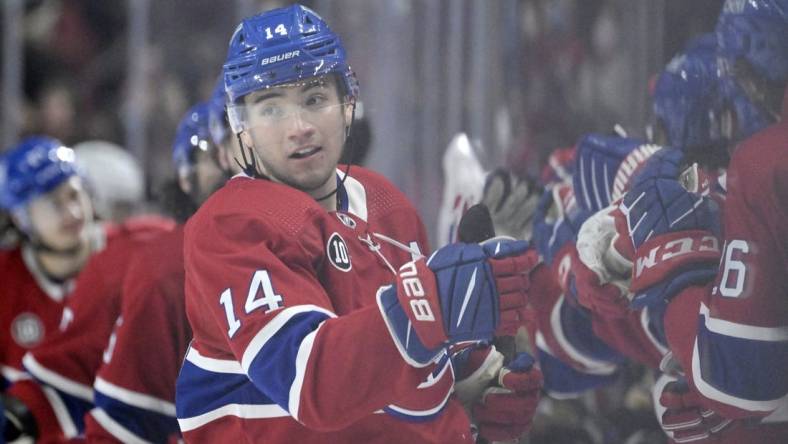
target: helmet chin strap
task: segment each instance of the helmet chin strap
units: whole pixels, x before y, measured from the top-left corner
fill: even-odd
[[[340,181],[340,182],[334,190],[324,196],[315,199],[316,201],[321,202],[337,194],[339,187],[344,186],[345,181],[348,176],[351,164],[350,162],[346,165],[343,176]],[[351,131],[351,127],[355,117],[356,106],[355,102],[352,105],[351,117],[349,125],[345,127],[345,142],[350,141],[350,145],[352,145]],[[352,146],[350,146],[346,143],[345,145],[345,149],[352,149]],[[340,202],[337,200],[337,207],[340,207]]]

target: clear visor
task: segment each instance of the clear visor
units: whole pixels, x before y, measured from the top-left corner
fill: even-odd
[[[350,99],[341,95],[338,85],[333,76],[324,76],[257,91],[250,94],[237,103],[228,105],[227,110],[229,122],[234,133],[255,129],[271,131],[293,124],[317,125],[322,126],[337,124],[340,131],[350,124],[348,112],[354,104]]]

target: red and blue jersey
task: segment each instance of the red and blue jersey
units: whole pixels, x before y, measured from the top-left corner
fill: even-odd
[[[111,442],[146,442],[165,443],[180,436],[175,414],[175,382],[191,336],[184,305],[183,225],[151,239],[132,259],[124,279],[120,314],[105,351],[93,385],[95,407],[86,418],[85,434],[88,441]]]
[[[8,389],[8,393],[26,404],[35,417],[41,440],[71,438],[81,435],[84,430],[84,416],[93,404],[93,383],[109,338],[120,312],[120,298],[123,279],[130,259],[135,251],[156,234],[172,228],[173,224],[169,221],[158,218],[141,218],[107,229],[106,247],[92,256],[78,276],[73,292],[68,298],[57,328],[45,336],[44,340],[27,352],[22,360],[25,369],[33,378],[18,381]]]
[[[788,169],[788,123],[784,121],[758,133],[741,144],[733,155],[727,174],[727,193],[724,216],[724,248],[716,280],[706,287],[691,287],[678,296],[668,307],[666,315],[666,333],[671,348],[696,388],[710,407],[729,417],[757,416],[765,418],[763,422],[788,422],[788,293]]]
[[[187,224],[184,243],[186,310],[194,335],[177,383],[176,410],[185,441],[198,442],[262,440],[274,442],[470,442],[470,424],[461,406],[452,396],[454,376],[448,359],[420,369],[407,364],[397,349],[375,302],[378,289],[392,282],[397,268],[427,250],[426,232],[414,208],[401,193],[379,175],[355,166],[339,187],[339,211],[327,212],[305,193],[270,181],[236,177],[211,196]]]

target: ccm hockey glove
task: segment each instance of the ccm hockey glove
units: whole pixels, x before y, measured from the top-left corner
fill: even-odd
[[[635,295],[632,301],[632,308],[640,308],[668,301],[687,286],[702,284],[715,276],[721,254],[718,240],[720,217],[716,203],[710,199],[695,195],[684,189],[677,180],[659,178],[639,182],[624,198],[618,209],[617,231],[627,230],[631,243],[630,252],[634,251],[633,259],[632,280],[630,291]]]
[[[527,273],[533,266],[531,257],[526,255],[527,242],[504,239],[493,239],[483,244],[451,244],[436,251],[428,260],[420,259],[404,264],[398,272],[395,284],[378,289],[377,301],[385,321],[397,347],[407,362],[417,367],[423,367],[443,354],[446,349],[457,344],[491,341],[501,323],[501,318],[510,318],[512,313],[519,313],[526,304],[526,291],[529,283]]]

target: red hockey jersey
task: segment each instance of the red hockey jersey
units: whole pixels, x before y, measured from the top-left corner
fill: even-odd
[[[753,416],[765,417],[764,422],[788,423],[788,299],[788,146],[788,120],[770,127],[742,143],[732,157],[727,177],[728,190],[724,213],[725,245],[716,281],[706,287],[690,287],[668,305],[665,321],[667,338],[671,348],[695,387],[703,396],[710,407],[731,418]],[[784,432],[782,439],[788,439],[788,433]]]
[[[355,166],[338,191],[339,211],[327,212],[305,193],[277,183],[243,177],[234,178],[212,196],[188,222],[185,235],[186,307],[194,337],[178,379],[176,402],[178,420],[185,439],[190,442],[282,442],[317,443],[376,442],[471,442],[469,420],[452,394],[454,378],[449,359],[424,368],[410,367],[399,353],[376,304],[376,292],[394,280],[394,270],[426,249],[426,231],[413,207],[400,192],[379,175]]]
[[[164,442],[180,436],[175,414],[175,382],[191,336],[184,305],[183,225],[156,237],[133,258],[124,279],[121,312],[94,383],[95,407],[86,418],[86,436],[89,442]]]
[[[74,279],[59,284],[47,278],[37,263],[32,249],[26,245],[11,250],[0,252],[0,298],[3,302],[3,309],[0,313],[0,324],[4,330],[0,338],[0,368],[3,378],[2,388],[21,379],[28,379],[29,375],[23,370],[22,359],[25,353],[43,341],[45,337],[56,331],[61,320],[63,307],[74,286]],[[97,242],[102,245],[106,239],[103,229],[97,229]]]
[[[75,287],[64,308],[59,327],[23,357],[24,368],[34,379],[20,380],[8,389],[8,393],[21,400],[29,407],[36,419],[40,438],[54,440],[79,436],[84,429],[83,417],[93,404],[93,382],[113,328],[120,312],[120,298],[122,283],[131,255],[154,235],[173,228],[173,222],[164,219],[147,217],[128,222],[108,230],[106,247],[90,259],[76,281]]]

